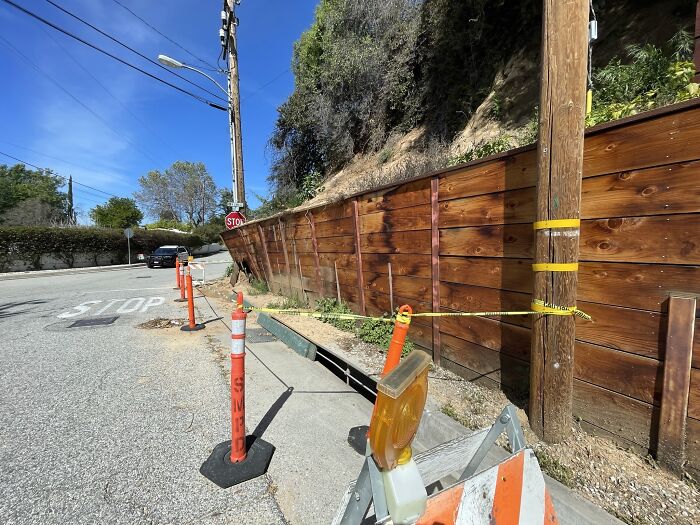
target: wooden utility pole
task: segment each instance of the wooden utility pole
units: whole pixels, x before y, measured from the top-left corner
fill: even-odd
[[[538,151],[537,221],[579,219],[583,160],[583,143],[586,91],[589,0],[544,0],[543,13]],[[575,328],[573,315],[539,315],[533,318],[531,355],[530,410],[530,426],[544,441],[555,442],[565,439],[571,432]],[[562,227],[559,222],[535,229],[534,263],[577,263],[579,250],[579,227]],[[558,306],[576,306],[577,274],[573,266],[549,268],[534,273],[533,302],[539,301]]]
[[[696,8],[696,15],[694,35],[694,61],[696,72],[696,74],[694,78],[694,82],[700,82],[700,0],[697,1]]]
[[[238,22],[235,11],[236,0],[224,0],[224,9],[227,14],[226,47],[228,53],[230,109],[229,113],[232,143],[232,153],[234,168],[234,204],[240,204],[245,210],[245,196],[244,175],[240,110],[239,74],[238,67],[236,34]]]

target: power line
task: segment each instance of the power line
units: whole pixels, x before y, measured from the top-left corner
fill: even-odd
[[[115,101],[118,104],[128,113],[133,117],[135,121],[151,132],[155,138],[174,153],[177,154],[167,141],[162,138],[147,124],[142,120],[130,109],[128,105],[123,102],[106,86],[86,67],[62,44],[58,40],[57,38],[53,37],[47,29],[40,27],[41,30],[79,67]]]
[[[8,154],[4,152],[0,151],[0,155],[5,156],[25,165],[30,166],[41,171],[46,171],[47,169],[28,162]],[[118,197],[118,196],[91,186],[78,182],[74,178],[72,183],[107,195],[113,197]],[[85,191],[84,189],[79,191]]]
[[[207,65],[211,69],[218,72],[218,69],[210,63],[194,54],[177,42],[168,36],[163,33],[118,0],[112,0],[117,4],[130,13],[148,27],[160,35],[167,40],[175,45],[200,62]]]
[[[281,78],[286,74],[291,71],[288,67],[286,69],[261,86],[249,93],[240,100],[244,101],[252,97],[258,93],[262,91],[267,87],[275,82]]]
[[[201,96],[197,95],[146,71],[124,60],[64,29],[34,13],[17,4],[11,0],[1,0],[4,2],[33,18],[78,41],[85,45],[153,79],[177,90],[197,100],[217,109],[228,111],[228,109]]]
[[[107,121],[64,87],[29,58],[1,35],[0,40],[13,50],[39,73],[51,82],[108,128],[119,137],[121,137],[132,145],[138,151],[150,160],[157,164],[159,163],[156,159],[142,149],[128,137],[124,135],[111,126]]]
[[[156,61],[129,46],[118,39],[107,33],[75,14],[62,7],[51,0],[46,0],[47,2],[61,11],[77,20],[101,34],[119,45],[132,52],[154,65],[160,68],[192,85],[221,100],[226,101],[223,97],[198,84],[168,68]]]

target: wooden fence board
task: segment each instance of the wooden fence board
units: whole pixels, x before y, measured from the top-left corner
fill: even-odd
[[[584,151],[584,176],[611,173],[698,159],[697,145],[700,141],[700,109],[693,108],[686,111],[668,114],[649,120],[609,129],[586,137]]]
[[[353,235],[353,221],[351,217],[347,217],[345,218],[337,219],[321,222],[315,225],[316,235],[318,239],[328,237],[332,237]]]
[[[390,234],[373,233],[360,236],[360,245],[362,253],[384,253],[425,254],[429,255],[431,252],[431,245],[430,230],[423,230],[414,232],[397,232]]]
[[[414,206],[421,204],[428,204],[430,201],[430,184],[429,179],[420,179],[418,180],[387,189],[363,195],[358,197],[358,209],[360,216],[378,211],[395,209]]]
[[[416,206],[402,208],[363,215],[360,216],[360,226],[362,234],[384,232],[410,231],[430,229],[431,225],[430,220],[430,205],[424,204]]]
[[[535,215],[535,201],[536,197],[534,187],[463,198],[440,202],[439,228],[446,228],[469,226],[477,226],[491,224],[498,224],[533,223]]]
[[[313,210],[316,223],[321,223],[327,221],[340,219],[348,217],[352,217],[352,201],[345,201],[341,203],[331,204],[312,209]],[[304,211],[300,214],[303,215]]]
[[[584,179],[582,185],[582,200],[581,217],[585,219],[598,218],[687,213],[700,212],[700,189],[697,183],[700,173],[700,161],[692,161],[605,175]]]
[[[431,280],[429,279],[396,275],[393,278],[393,288],[394,296],[400,296],[419,301],[426,302],[430,300]],[[389,288],[388,275],[363,271],[366,290],[367,289],[389,295],[390,291]]]
[[[391,262],[393,275],[399,275],[430,278],[431,274],[431,267],[430,256],[426,254],[394,254],[370,253],[362,255],[366,266],[376,273],[388,273],[388,268],[387,264]]]
[[[688,418],[687,421],[686,448],[686,453],[688,460],[688,466],[694,470],[695,478],[697,480],[700,476],[700,420]]]
[[[531,258],[533,248],[532,243],[533,239],[532,224],[518,224],[516,225],[500,225],[445,229],[440,230],[440,255],[521,258]]]
[[[700,420],[700,370],[694,367],[690,372],[689,396],[688,401],[688,417],[698,420]]]

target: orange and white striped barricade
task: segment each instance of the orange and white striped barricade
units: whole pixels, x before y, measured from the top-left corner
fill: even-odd
[[[191,270],[201,270],[202,272],[202,276],[201,280],[199,284],[201,285],[205,284],[206,270],[206,263],[202,262],[190,262],[189,261],[188,266]]]
[[[533,451],[525,447],[524,438],[514,405],[507,405],[496,420],[493,426],[453,440],[416,455],[414,459],[425,488],[444,481],[461,472],[459,480],[447,489],[429,497],[423,513],[416,523],[420,525],[442,525],[491,524],[509,525],[554,524],[558,523],[551,499],[544,485],[544,479]],[[374,503],[375,515],[379,520],[388,518],[383,485],[377,473],[363,468],[359,478],[349,486],[336,512],[333,525],[355,525],[363,522],[369,505],[364,506],[368,497]],[[507,434],[512,454],[498,465],[479,473],[475,473],[486,454],[503,432]]]
[[[415,525],[472,525],[480,524],[505,525],[553,525],[559,523],[551,499],[545,485],[544,479],[534,452],[530,449],[524,449],[498,464],[429,498],[425,512]]]

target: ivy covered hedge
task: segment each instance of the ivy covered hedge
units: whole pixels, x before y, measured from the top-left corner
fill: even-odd
[[[32,269],[41,269],[41,255],[50,255],[66,263],[69,267],[73,267],[76,254],[92,254],[97,265],[97,258],[100,254],[115,253],[119,261],[127,261],[127,242],[122,230],[92,227],[78,228],[15,227],[0,227],[0,273],[14,260],[30,260]],[[201,238],[195,235],[181,234],[172,232],[134,229],[134,235],[131,240],[131,248],[132,254],[140,253],[149,254],[161,245],[183,245],[195,249],[203,244]]]

